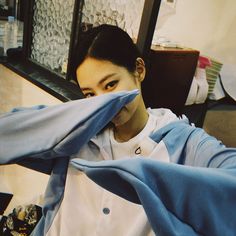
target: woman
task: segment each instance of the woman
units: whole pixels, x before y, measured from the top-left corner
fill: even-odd
[[[156,130],[172,121],[177,120],[177,117],[170,111],[166,109],[160,109],[156,110],[146,109],[141,92],[141,84],[145,77],[145,65],[135,45],[129,35],[118,27],[106,25],[102,25],[85,32],[81,37],[79,47],[76,51],[75,65],[77,81],[85,97],[91,97],[126,90],[131,90],[138,89],[140,93],[134,100],[122,108],[118,114],[113,118],[109,127],[108,127],[91,140],[89,145],[97,149],[96,154],[88,157],[87,153],[90,147],[84,147],[77,156],[89,160],[115,160],[123,158],[138,156],[155,156],[155,149],[157,144],[148,137]],[[65,222],[61,225],[62,235],[72,235],[74,231],[79,235],[116,235],[135,236],[154,235],[143,209],[140,205],[134,204],[122,199],[117,196],[106,191],[97,186],[93,183],[83,174],[72,168],[68,169],[67,180],[71,186],[78,186],[70,193],[70,187],[66,188],[64,199],[64,203],[74,202],[76,211],[83,217],[73,226],[68,227],[69,222]],[[70,208],[64,205],[66,209]]]
[[[113,118],[109,127],[94,138],[91,142],[97,143],[101,154],[94,160],[117,160],[125,158],[132,158],[140,156],[163,162],[172,162],[186,165],[227,169],[236,165],[236,149],[226,149],[220,142],[206,134],[203,130],[192,127],[181,121],[168,109],[146,109],[143,100],[141,92],[141,83],[145,77],[145,64],[131,38],[122,30],[113,26],[102,25],[87,32],[81,37],[80,46],[77,52],[77,59],[75,64],[77,81],[85,97],[89,97],[124,90],[139,89],[140,93],[132,102],[127,105]],[[174,217],[169,221],[164,218],[165,213],[156,213],[162,205],[158,208],[154,203],[150,206],[149,193],[139,196],[143,200],[142,202],[153,228],[158,235],[176,235],[180,234],[193,235],[209,234],[220,235],[224,232],[233,233],[233,223],[228,221],[233,218],[225,211],[221,212],[221,208],[217,209],[218,204],[213,192],[218,189],[218,176],[223,175],[220,171],[211,179],[211,174],[199,178],[198,170],[184,170],[179,171],[179,167],[165,166],[163,176],[166,176],[166,184],[157,181],[159,175],[158,164],[146,162],[149,166],[146,170],[147,182],[152,185],[152,179],[161,185],[156,196],[164,192],[162,200],[165,210],[173,210]],[[126,201],[101,189],[93,192],[99,200],[99,205],[95,204],[91,215],[96,214],[97,222],[90,221],[95,227],[95,231],[88,231],[89,235],[99,231],[103,228],[103,235],[154,235],[142,208],[130,202]],[[136,170],[125,159],[124,164],[110,164],[93,164],[97,167],[101,167],[99,174],[87,174],[96,182],[117,194],[127,199],[131,198],[127,192],[131,191],[129,187],[118,187],[118,183],[122,183],[126,177],[126,175],[115,185],[117,177],[110,174],[114,167],[141,176],[140,169]],[[208,198],[197,196],[196,201],[197,205],[191,205],[194,200],[194,192],[187,187],[193,183],[197,185],[202,185],[202,189],[214,187],[210,194],[206,193]],[[186,177],[177,184],[184,190],[178,197],[168,196],[182,190],[175,188],[174,176],[190,176],[188,171],[192,172],[192,182]],[[221,178],[228,183],[221,189],[227,189],[228,193],[234,193],[236,188],[232,188],[235,179],[230,184],[231,174]],[[228,197],[229,204],[224,209],[231,208],[234,204],[233,197]],[[219,213],[219,218],[213,216],[216,212],[220,212],[225,216],[224,224]],[[200,204],[207,208],[207,213],[199,213]],[[168,174],[171,177],[167,188]],[[223,223],[220,230],[217,223]],[[111,176],[111,182],[107,181],[107,177]],[[105,172],[107,165],[112,167]],[[83,225],[88,224],[85,217]],[[173,168],[173,174],[167,173]],[[76,165],[76,157],[72,162]],[[87,202],[93,202],[93,197]],[[131,184],[127,176],[127,183]],[[162,220],[168,224],[161,224]],[[204,226],[206,221],[209,227]],[[83,191],[89,186],[85,185]],[[91,189],[96,187],[91,184]],[[92,204],[88,203],[88,209]],[[188,193],[189,189],[193,194]],[[205,199],[206,204],[201,200]],[[83,209],[86,215],[87,210]],[[154,171],[150,166],[154,166]],[[210,205],[214,202],[213,207]],[[181,205],[178,201],[182,201]],[[191,212],[192,207],[193,217]]]
[[[49,108],[39,107],[36,112],[26,111],[22,113],[18,111],[20,118],[16,119],[16,115],[10,114],[2,127],[4,131],[2,137],[7,137],[3,143],[5,163],[16,161],[29,157],[30,159],[40,157],[46,159],[55,159],[54,166],[45,196],[45,203],[43,209],[43,217],[32,235],[70,236],[72,235],[85,236],[89,235],[146,236],[158,234],[162,236],[187,235],[204,235],[205,231],[210,235],[232,235],[231,226],[235,225],[235,218],[229,213],[235,202],[234,192],[236,184],[230,185],[227,197],[223,194],[226,206],[219,205],[219,209],[213,210],[218,206],[213,204],[215,195],[218,203],[222,193],[217,189],[211,197],[207,190],[212,188],[220,182],[222,187],[227,187],[230,181],[234,182],[234,168],[236,161],[236,150],[227,148],[214,138],[209,136],[201,129],[197,129],[187,124],[187,119],[180,120],[169,109],[146,109],[141,94],[141,84],[145,77],[145,64],[131,38],[122,30],[114,26],[102,25],[83,33],[80,39],[79,47],[75,52],[74,70],[76,79],[82,91],[87,99]],[[150,209],[145,213],[142,206],[138,204],[137,195],[134,199],[135,204],[118,196],[130,196],[138,192],[133,177],[131,183],[124,181],[128,174],[122,170],[127,166],[129,173],[137,176],[141,175],[149,184],[147,189],[151,189],[151,185],[157,188],[157,193],[159,205],[153,204],[152,191],[145,195],[144,209]],[[77,165],[81,159],[96,163],[96,167],[105,160],[109,168],[103,172],[90,171],[88,176],[103,186],[109,185],[115,195],[100,187],[88,178],[83,171],[78,171]],[[116,100],[124,97],[122,90],[132,90],[129,94],[134,94],[133,90],[140,91],[132,101],[128,100],[122,103]],[[232,168],[226,173],[229,181],[225,182],[225,172],[200,170],[194,166],[218,168]],[[35,141],[26,147],[18,144],[26,135]],[[205,189],[194,199],[198,191],[189,191],[194,184],[200,188],[203,182]],[[123,171],[119,176],[125,175],[121,181],[114,172],[113,163],[118,163],[118,169]],[[21,124],[18,132],[11,132],[10,117],[12,122]],[[131,160],[147,160],[148,164],[139,168]],[[208,203],[204,205],[203,211],[199,211],[199,207],[202,203],[202,199]],[[148,212],[157,213],[160,218],[151,217]],[[44,150],[44,146],[53,146],[52,151]],[[103,125],[111,120],[110,124],[103,129]],[[222,209],[226,209],[226,213],[221,217]],[[177,182],[181,189],[174,189]],[[181,165],[192,165],[190,169]],[[9,143],[13,146],[18,148],[10,149]],[[77,119],[81,121],[80,125],[76,123]],[[35,129],[26,129],[29,125]],[[169,218],[168,211],[173,213]],[[109,111],[102,107],[109,107]],[[194,208],[194,201],[198,202]],[[4,129],[7,124],[9,129]],[[207,214],[213,215],[212,219]],[[211,177],[216,173],[217,177]],[[216,223],[221,222],[220,227]],[[155,174],[160,171],[161,175]],[[202,173],[205,178],[201,179]],[[76,125],[70,127],[71,123]]]

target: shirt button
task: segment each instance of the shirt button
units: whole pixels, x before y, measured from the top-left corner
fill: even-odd
[[[110,209],[108,208],[103,208],[103,213],[107,215],[110,213]]]

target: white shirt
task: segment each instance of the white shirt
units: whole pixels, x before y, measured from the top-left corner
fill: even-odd
[[[114,137],[114,133],[112,128],[109,129],[109,134],[111,142],[113,158],[115,160],[117,159],[133,157],[138,156],[148,156],[155,147],[158,144],[148,137],[156,128],[156,124],[157,120],[155,116],[153,114],[149,113],[148,121],[142,131],[134,137],[128,141],[126,142],[120,142],[116,141]]]
[[[144,211],[141,205],[135,204],[107,191],[94,183],[83,173],[70,166],[68,170],[64,197],[61,206],[47,235],[48,236],[115,236],[153,236],[155,235],[151,228]],[[135,156],[135,150],[140,147],[141,152],[137,154],[156,158],[155,152],[158,152],[158,161],[160,155],[164,161],[168,161],[168,153],[165,147],[161,142],[158,144],[148,137],[153,131],[177,118],[172,113],[168,114],[161,113],[162,109],[158,109],[160,113],[153,115],[149,110],[149,118],[147,123],[143,130],[138,135],[127,142],[123,143],[119,143],[115,141],[113,133],[109,130],[104,131],[103,135],[107,135],[112,147],[112,155],[109,159],[118,159],[121,157],[131,157]]]

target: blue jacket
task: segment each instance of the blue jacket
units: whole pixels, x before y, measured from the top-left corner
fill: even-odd
[[[236,202],[236,180],[235,176],[236,150],[232,148],[227,148],[214,138],[209,136],[202,130],[189,125],[187,118],[167,125],[154,133],[151,138],[157,142],[163,141],[168,151],[171,163],[164,163],[145,158],[126,159],[119,161],[112,161],[90,162],[82,160],[72,159],[71,161],[76,168],[84,171],[90,178],[103,187],[126,199],[143,205],[154,232],[158,235],[205,235],[228,236],[235,235],[236,217],[233,210]],[[0,164],[19,163],[41,171],[49,172],[38,165],[31,165],[38,159],[42,162],[53,160],[52,170],[45,196],[45,204],[43,208],[43,216],[32,235],[45,235],[51,224],[63,197],[66,175],[70,156],[79,152],[80,148],[107,124],[121,107],[132,99],[138,92],[134,92],[110,94],[51,107],[37,107],[3,115],[0,119]]]
[[[0,116],[0,165],[17,163],[42,172],[50,174],[50,177],[44,197],[43,216],[33,232],[32,235],[38,236],[45,235],[51,225],[63,198],[66,176],[70,156],[78,153],[83,145],[87,143],[90,139],[108,124],[115,115],[124,105],[128,103],[139,93],[137,89],[130,92],[125,92],[111,93],[91,98],[73,101],[58,105],[49,107],[43,106],[37,106],[30,108],[17,108],[10,112]]]
[[[77,168],[83,171],[95,182],[110,191],[130,201],[137,203],[142,204],[152,227],[157,236],[163,236],[192,235],[219,236],[223,235],[232,236],[236,235],[236,216],[234,210],[236,202],[236,149],[231,148],[227,148],[214,138],[208,135],[201,129],[189,126],[185,120],[169,124],[153,134],[152,138],[157,142],[163,140],[168,150],[170,159],[172,163],[165,163],[145,158],[140,158],[112,161],[90,162],[83,160],[72,160],[73,165]]]

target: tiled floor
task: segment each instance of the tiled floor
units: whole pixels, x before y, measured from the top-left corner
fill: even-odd
[[[209,110],[206,115],[204,122],[203,128],[205,129],[207,133],[214,136],[218,139],[222,141],[226,146],[231,147],[236,147],[236,105],[235,103],[234,110],[232,109],[229,110],[227,109],[217,110]]]

